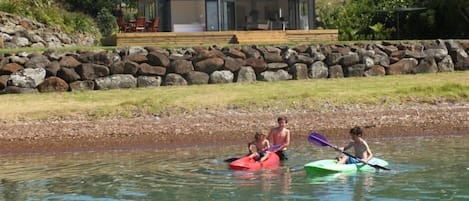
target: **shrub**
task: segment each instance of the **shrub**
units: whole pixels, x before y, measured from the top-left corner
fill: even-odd
[[[97,22],[99,25],[99,29],[102,35],[106,37],[109,36],[118,31],[118,26],[115,18],[108,9],[104,8],[102,8],[98,13],[97,18]]]

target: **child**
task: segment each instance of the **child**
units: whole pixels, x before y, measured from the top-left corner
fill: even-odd
[[[260,132],[256,132],[255,137],[254,135],[255,140],[249,143],[248,144],[249,153],[250,153],[249,157],[259,161],[262,162],[266,160],[269,156],[269,151],[266,151],[269,149],[270,145],[269,141],[266,139],[266,135],[265,134]],[[253,148],[255,147],[256,149]]]
[[[279,149],[273,150],[274,153],[275,151],[282,161],[287,160],[286,150],[287,148],[290,144],[290,130],[286,128],[286,126],[288,122],[287,118],[283,116],[277,118],[277,120],[278,126],[272,129],[269,134],[268,139],[272,141],[273,142],[273,146],[280,145]]]
[[[350,130],[350,133],[352,140],[347,146],[338,148],[339,150],[344,151],[348,149],[353,147],[355,152],[355,156],[360,159],[358,160],[352,157],[349,157],[345,155],[339,158],[337,163],[340,164],[351,164],[358,163],[363,162],[361,161],[368,162],[373,156],[373,155],[367,143],[363,138],[362,140],[363,131],[361,127],[355,127]]]

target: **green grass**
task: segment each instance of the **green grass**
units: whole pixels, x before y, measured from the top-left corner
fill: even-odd
[[[217,85],[203,85],[178,87],[172,86],[119,90],[55,93],[25,94],[9,94],[0,96],[0,111],[2,111],[1,120],[32,120],[51,119],[67,117],[104,118],[124,118],[142,115],[165,115],[177,113],[190,113],[203,111],[208,108],[218,110],[237,109],[255,111],[267,110],[272,111],[283,111],[287,109],[318,110],[324,110],[323,105],[326,104],[334,106],[349,105],[384,105],[399,104],[408,102],[431,103],[436,101],[469,102],[469,72],[455,72],[449,73],[392,76],[378,77],[310,80],[293,81],[221,84]]]

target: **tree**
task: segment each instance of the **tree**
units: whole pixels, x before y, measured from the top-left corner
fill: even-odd
[[[76,11],[83,12],[92,16],[95,17],[97,16],[99,11],[103,8],[105,8],[112,12],[116,10],[117,10],[118,6],[121,2],[121,0],[56,0],[61,2],[64,7],[65,8],[70,11]]]

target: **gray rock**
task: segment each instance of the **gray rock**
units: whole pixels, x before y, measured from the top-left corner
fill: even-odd
[[[220,71],[216,71],[211,74],[210,73],[209,83],[214,84],[231,83],[233,82],[234,78],[234,74],[231,72],[227,70],[224,70]]]
[[[265,81],[269,82],[274,81],[288,80],[292,79],[292,77],[287,71],[283,70],[280,70],[276,71],[266,71],[261,73],[260,76],[259,75],[261,81]]]
[[[337,65],[333,65],[335,66],[330,66],[329,69],[329,78],[342,78],[344,77],[344,73],[342,67],[343,66]]]
[[[22,88],[34,88],[36,87],[44,81],[46,74],[46,72],[44,68],[27,68],[15,73],[14,73],[10,75],[9,81],[11,84],[11,86],[14,86]]]
[[[173,73],[170,73],[165,76],[164,83],[165,86],[183,86],[188,84],[187,82],[181,75]]]
[[[26,68],[45,68],[50,62],[46,56],[41,55],[37,55],[35,56],[34,56],[27,61],[24,66]]]
[[[102,77],[98,78],[95,79],[96,89],[101,90],[113,89],[128,88],[136,88],[137,84],[137,79],[131,75],[127,74],[115,74],[106,77]]]
[[[144,87],[156,87],[161,86],[162,80],[163,79],[159,76],[138,76],[137,79],[137,87],[141,88]]]
[[[453,72],[455,70],[454,67],[453,60],[452,62],[451,56],[448,55],[440,61],[437,65],[438,65],[438,71],[441,72]]]
[[[314,79],[327,78],[329,73],[328,70],[328,69],[325,63],[321,61],[317,61],[310,66],[308,70],[308,77]]]
[[[345,77],[361,77],[365,75],[365,70],[366,66],[363,64],[357,64],[350,66],[346,67],[342,67],[346,70],[344,70]]]
[[[302,63],[297,63],[293,65],[291,69],[292,78],[295,80],[309,79],[308,78],[308,68],[306,64]]]
[[[246,66],[244,66],[240,68],[236,77],[236,82],[255,82],[256,80],[256,74],[252,67]]]
[[[438,67],[434,57],[429,56],[421,60],[420,61],[420,62],[414,70],[413,68],[413,73],[434,73],[438,72]]]

